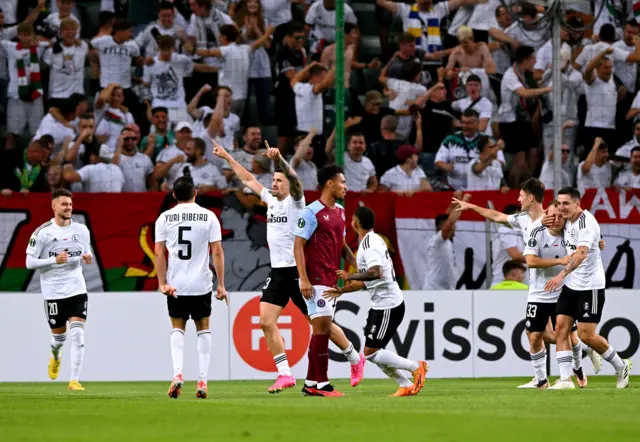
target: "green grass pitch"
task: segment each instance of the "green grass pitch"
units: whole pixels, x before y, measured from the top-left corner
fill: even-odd
[[[631,378],[631,389],[616,391],[614,378],[591,376],[587,390],[545,392],[516,390],[515,386],[529,379],[428,380],[422,393],[418,397],[388,398],[395,389],[391,380],[366,380],[354,390],[342,379],[334,384],[347,395],[343,398],[302,397],[298,387],[275,396],[266,393],[269,381],[209,382],[209,399],[195,399],[195,382],[187,382],[179,400],[169,399],[166,394],[169,383],[85,383],[86,392],[68,392],[65,383],[0,384],[0,440],[7,442],[45,441],[50,442],[111,442],[270,441],[299,441],[347,442],[358,441],[467,441],[471,442],[486,441],[546,442],[551,441],[640,441],[640,387],[640,377]]]

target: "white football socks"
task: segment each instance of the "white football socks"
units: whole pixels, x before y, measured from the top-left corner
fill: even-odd
[[[404,370],[412,372],[419,368],[419,362],[409,360],[387,350],[382,349],[371,355],[367,356],[368,360],[376,364],[376,365]]]
[[[572,374],[572,366],[573,358],[572,351],[557,351],[557,361],[559,366],[560,376],[561,380],[569,380]]]
[[[393,380],[401,387],[405,388],[409,388],[413,387],[413,381],[406,376],[402,370],[389,367],[379,366],[379,367],[389,378]]]
[[[342,351],[343,355],[345,355],[345,356],[351,365],[355,365],[359,363],[360,361],[360,356],[355,350],[352,343],[350,342],[348,347],[347,349]]]
[[[530,353],[531,361],[534,369],[535,377],[537,381],[541,381],[547,379],[547,370],[546,366],[547,362],[547,353],[544,347],[541,351],[537,353]]]
[[[289,366],[287,357],[285,353],[282,353],[274,356],[274,361],[278,370],[279,376],[291,376],[292,374]]]
[[[208,371],[210,364],[212,340],[210,330],[202,330],[197,332],[197,347],[199,366],[199,373],[200,371],[199,379],[206,382],[208,375]]]
[[[174,328],[171,333],[170,337],[171,351],[173,366],[174,377],[182,373],[184,357],[185,337],[183,330]]]
[[[70,353],[71,365],[70,381],[78,381],[83,363],[85,351],[84,338],[84,322],[75,321],[70,323],[70,335],[71,349]]]
[[[51,342],[50,343],[52,354],[55,360],[59,360],[59,356],[60,350],[63,346],[67,338],[66,332],[61,334],[52,334]]]
[[[625,366],[624,362],[610,345],[605,353],[601,354],[602,358],[608,361],[614,368],[617,372],[623,370]]]

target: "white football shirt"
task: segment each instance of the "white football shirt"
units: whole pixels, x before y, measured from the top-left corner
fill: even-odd
[[[593,215],[589,211],[585,210],[573,224],[569,219],[565,224],[564,233],[565,244],[568,255],[573,255],[576,251],[578,247],[585,246],[589,248],[587,257],[578,267],[565,278],[565,285],[571,289],[580,291],[591,290],[604,289],[606,284],[606,279],[601,257],[601,252],[599,246],[599,242],[601,238],[601,233],[599,224]]]
[[[523,240],[526,244],[529,235],[532,230],[536,227],[536,223],[540,221],[540,219],[534,221],[527,212],[521,212],[516,214],[510,215],[508,217],[508,224],[514,229],[521,232]]]
[[[129,156],[121,153],[119,166],[124,176],[124,183],[122,189],[123,192],[147,192],[147,180],[154,170],[153,164],[150,158],[146,155],[140,152],[135,152],[134,155]]]
[[[321,136],[323,127],[323,119],[324,111],[323,96],[321,93],[316,95],[313,91],[313,84],[299,82],[294,85],[293,90],[295,97],[295,108],[297,119],[297,130],[305,132],[310,132],[313,128]]]
[[[560,236],[554,236],[542,224],[540,220],[535,223],[533,228],[526,243],[523,255],[532,255],[542,259],[557,259],[566,256],[566,251],[563,245],[563,238]],[[556,303],[560,294],[560,289],[550,293],[545,290],[545,285],[562,271],[563,266],[555,266],[547,268],[529,268],[529,285],[528,302],[541,303]]]
[[[87,43],[81,41],[80,44],[68,47],[61,43],[61,52],[54,53],[52,48],[47,49],[43,55],[43,62],[50,66],[49,87],[49,96],[52,98],[68,98],[71,94],[76,93],[84,94],[84,87],[85,65],[89,49]]]
[[[517,229],[513,229],[501,224],[497,224],[497,232],[492,242],[492,285],[494,285],[504,281],[504,275],[502,269],[504,264],[512,259],[507,250],[514,247],[521,252],[524,250],[524,245],[521,231]]]
[[[385,241],[377,234],[371,231],[363,238],[359,246],[357,254],[357,266],[360,273],[365,272],[374,267],[379,265],[382,269],[382,278],[371,281],[366,281],[365,286],[371,297],[371,308],[375,310],[380,310],[391,309],[400,305],[403,301],[403,296],[399,286],[395,279],[395,274],[392,261],[389,254]]]
[[[134,41],[130,40],[120,44],[116,42],[112,36],[102,36],[91,39],[91,45],[98,50],[100,63],[100,87],[105,88],[111,83],[117,83],[124,89],[131,88],[132,84],[131,79],[131,64],[133,58],[140,56],[140,50],[138,46]]]
[[[598,166],[593,162],[590,172],[585,174],[581,171],[584,161],[579,164],[577,174],[577,187],[583,195],[586,189],[595,188],[606,188],[611,185],[612,177],[612,167],[609,162],[605,162],[602,166]]]
[[[52,219],[36,229],[30,238],[26,253],[38,259],[43,259],[56,256],[63,251],[67,251],[69,258],[67,263],[50,265],[39,269],[42,294],[46,300],[57,300],[87,293],[86,285],[82,271],[82,254],[91,253],[89,231],[85,225],[72,221],[69,226],[61,227]]]
[[[209,252],[211,243],[222,241],[220,224],[214,213],[194,203],[181,203],[160,215],[155,224],[155,243],[165,242],[168,254],[167,283],[176,288],[176,296],[196,296],[205,295],[213,290],[213,274],[210,268]]]
[[[425,268],[426,274],[426,280],[424,284],[424,290],[454,290],[457,282],[456,271],[456,262],[453,244],[451,240],[443,238],[441,230],[430,239],[427,248],[427,260]]]
[[[296,267],[293,251],[295,238],[293,233],[296,226],[299,211],[303,209],[306,205],[304,195],[301,200],[297,201],[290,195],[282,200],[277,200],[266,187],[262,189],[260,196],[263,202],[268,205],[267,214],[267,241],[269,246],[271,267],[276,268]]]
[[[124,176],[120,168],[114,164],[98,163],[96,164],[90,164],[86,165],[77,171],[80,176],[84,191],[94,193],[117,193],[121,192],[125,182]]]
[[[185,55],[173,53],[170,62],[161,61],[158,56],[154,58],[154,65],[144,67],[144,81],[150,84],[151,93],[153,97],[152,107],[166,107],[169,109],[181,109],[186,106],[183,79],[191,74],[193,70],[193,61]]]

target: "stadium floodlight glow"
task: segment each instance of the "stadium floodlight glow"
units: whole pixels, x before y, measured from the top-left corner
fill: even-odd
[[[562,67],[560,63],[561,58],[560,54],[562,43],[560,33],[563,28],[570,32],[583,32],[592,28],[599,18],[604,8],[604,4],[610,0],[530,0],[520,1],[509,6],[505,0],[500,0],[501,4],[517,23],[521,26],[525,23],[520,16],[512,10],[514,5],[530,4],[544,9],[535,20],[526,23],[530,26],[535,25],[540,27],[546,25],[551,27],[552,35],[552,74],[553,100],[552,105],[553,117],[553,140],[554,192],[556,196],[561,187],[562,163],[562,157],[561,153],[563,136],[562,129]],[[593,22],[581,27],[576,27],[569,24],[566,19],[567,12],[575,9],[571,6],[588,6],[593,17]],[[620,16],[627,17],[622,12]],[[523,28],[524,33],[527,30]]]

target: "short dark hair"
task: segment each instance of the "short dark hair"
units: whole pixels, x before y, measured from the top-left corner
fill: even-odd
[[[640,146],[637,146],[633,148],[630,152],[630,158],[632,157],[634,153],[639,152],[640,152]]]
[[[165,0],[164,0],[160,2],[158,9],[159,11],[166,10],[174,10],[174,6],[172,3]]]
[[[157,44],[159,49],[164,50],[174,49],[176,43],[174,38],[170,35],[160,35],[157,39]]]
[[[462,113],[462,117],[472,118],[479,118],[479,113],[474,109],[467,109]]]
[[[515,204],[509,204],[504,207],[503,212],[504,214],[508,215],[512,215],[517,213],[521,211],[521,207],[519,205]]]
[[[320,74],[329,70],[325,66],[318,64],[313,66],[312,66],[309,71],[309,78]]]
[[[482,80],[481,79],[478,75],[474,74],[471,74],[466,80],[465,84],[467,84],[470,82],[474,82],[482,84]]]
[[[98,17],[99,27],[103,27],[108,25],[112,25],[115,19],[115,15],[114,12],[108,11],[101,11]]]
[[[360,225],[364,230],[373,230],[375,223],[375,213],[370,208],[363,206],[359,206],[354,213],[354,216],[357,218]]]
[[[345,35],[350,33],[354,30],[358,30],[359,29],[357,24],[348,22],[347,21],[344,25],[344,33]]]
[[[156,106],[158,107],[154,107],[151,111],[151,114],[154,115],[159,112],[163,112],[167,114],[169,113],[168,109],[166,107],[160,106]]]
[[[326,165],[319,169],[317,173],[317,178],[320,189],[323,189],[326,183],[330,180],[334,179],[338,174],[342,174],[343,172],[342,168],[336,165],[330,164],[331,165]]]
[[[487,135],[482,135],[478,137],[477,146],[479,152],[482,152],[485,148],[485,147],[493,145],[492,144],[492,138]]]
[[[76,109],[77,104],[75,100],[72,98],[66,98],[68,99],[64,99],[60,102],[59,109],[60,113],[64,116],[67,116],[74,113]]]
[[[81,93],[74,93],[68,98],[72,100],[73,100],[76,107],[81,103],[83,102],[87,102],[89,101],[86,95],[85,95]]]
[[[304,26],[298,22],[296,21],[292,21],[288,23],[287,28],[287,33],[286,35],[290,36],[296,33],[300,33],[305,31]]]
[[[598,34],[600,41],[608,42],[611,43],[615,41],[616,37],[616,31],[614,26],[610,23],[605,23],[607,24],[602,25]]]
[[[366,142],[366,138],[363,132],[354,132],[349,135],[347,140],[347,144],[349,144],[354,137],[364,137]]]
[[[629,20],[624,24],[627,26],[635,27],[639,27],[640,25],[636,20],[637,19],[633,18]]]
[[[206,151],[206,145],[205,141],[200,138],[194,138],[192,139],[195,144],[196,149],[200,150],[200,152],[204,155]]]
[[[436,216],[435,221],[436,232],[439,232],[442,228],[443,224],[449,219],[449,215],[445,213],[444,214],[440,214]]]
[[[502,271],[504,277],[505,277],[513,270],[520,269],[518,270],[526,271],[526,267],[522,262],[515,260],[509,260],[503,264]]]
[[[534,5],[526,3],[523,3],[519,6],[521,6],[521,16],[527,16],[532,18],[536,18],[538,14],[536,7]]]
[[[529,46],[521,46],[516,49],[515,59],[518,64],[522,63],[524,60],[531,56],[535,54],[535,50],[533,47]]]
[[[405,43],[415,43],[417,38],[413,35],[409,33],[405,32],[406,33],[403,33],[399,36],[398,41],[400,44]]]
[[[409,61],[402,66],[401,73],[403,79],[409,81],[413,81],[416,77],[416,76],[422,72],[422,64],[414,61]]]
[[[220,26],[219,31],[220,35],[224,36],[225,38],[231,42],[236,42],[240,35],[240,32],[236,26],[235,25],[227,24],[228,25],[224,25]]]
[[[71,192],[68,189],[61,188],[54,190],[52,193],[52,200],[54,200],[61,197],[67,197],[72,198],[73,196]]]
[[[530,178],[520,187],[526,194],[533,195],[535,199],[538,203],[542,203],[544,199],[545,187],[543,183],[539,179],[535,178]]]
[[[88,112],[83,114],[79,117],[82,121],[83,120],[95,119],[94,114],[90,113],[89,114]]]
[[[571,186],[567,186],[559,190],[558,195],[569,195],[572,199],[576,200],[580,200],[581,196],[581,194],[579,190]]]
[[[131,21],[124,19],[119,19],[118,21],[117,19],[113,26],[113,31],[114,33],[120,31],[127,30],[133,28],[133,24]]]
[[[175,199],[179,202],[190,201],[194,197],[195,193],[195,186],[192,177],[188,176],[182,176],[176,180],[173,186],[173,194]]]
[[[41,146],[48,149],[50,144],[55,144],[55,140],[53,136],[49,134],[46,134],[41,136],[38,140],[38,144]]]
[[[258,128],[256,129],[262,130],[260,125],[254,124],[250,124],[252,123],[245,125],[242,131],[242,136],[246,135],[249,129],[253,129]]]

